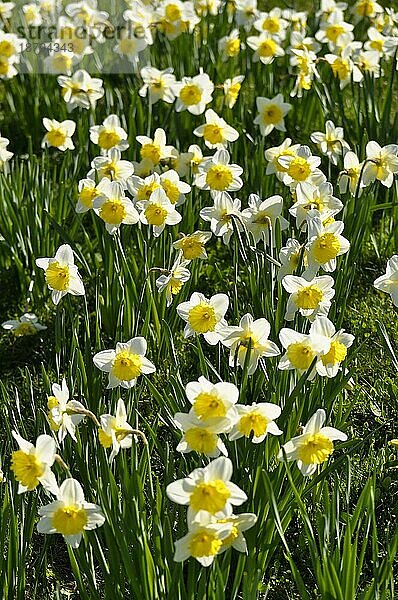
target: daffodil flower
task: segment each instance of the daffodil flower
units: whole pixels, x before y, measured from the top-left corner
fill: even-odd
[[[56,253],[54,258],[42,258],[36,259],[36,265],[45,271],[45,277],[47,285],[52,292],[52,301],[57,305],[61,299],[67,294],[76,295],[85,295],[84,286],[79,274],[77,267],[74,263],[74,257],[72,249],[67,243],[60,246]]]
[[[231,516],[233,506],[239,506],[247,500],[246,494],[236,485],[230,481],[233,471],[232,461],[225,457],[218,457],[205,467],[196,469],[187,477],[176,481],[168,485],[166,489],[167,496],[175,503],[188,506],[188,522],[193,521],[199,511],[205,511],[219,518]]]
[[[54,473],[50,470],[55,460],[56,450],[55,441],[51,436],[45,435],[41,435],[37,438],[36,445],[34,445],[23,438],[13,430],[12,434],[19,446],[19,450],[12,452],[11,468],[19,484],[18,493],[22,493],[33,490],[41,483],[46,490],[54,494],[57,494],[58,486]]]
[[[149,374],[155,372],[156,368],[145,356],[147,348],[146,340],[142,337],[135,337],[125,343],[118,342],[115,349],[102,351],[98,353],[93,357],[93,361],[96,367],[109,374],[108,390],[119,386],[128,389],[136,385],[137,379],[141,374]]]
[[[394,255],[388,260],[387,265],[386,274],[381,276],[374,281],[374,287],[379,290],[390,294],[392,300],[394,305],[398,307],[398,255]]]
[[[177,313],[186,323],[184,331],[184,337],[187,338],[195,334],[199,335],[202,334],[207,342],[211,345],[215,345],[223,338],[223,331],[227,323],[224,317],[229,305],[229,299],[227,295],[223,294],[217,294],[208,299],[201,293],[194,292],[189,301],[181,303],[177,308]]]
[[[239,405],[235,406],[237,415],[235,424],[229,435],[229,440],[233,441],[245,437],[253,436],[251,441],[256,444],[262,442],[266,437],[268,433],[275,435],[281,435],[282,431],[279,429],[274,420],[280,416],[281,412],[281,408],[275,404],[269,403],[254,403],[251,405]]]
[[[84,492],[79,482],[74,479],[70,478],[64,481],[59,488],[56,493],[57,500],[39,509],[40,520],[37,526],[38,533],[50,534],[59,533],[64,537],[67,544],[74,548],[79,546],[84,530],[92,530],[100,526],[105,522],[105,518],[99,506],[95,504],[87,502],[84,497]]]
[[[285,455],[287,461],[297,461],[297,465],[304,476],[308,476],[313,475],[316,471],[318,466],[327,461],[334,451],[334,440],[347,441],[347,435],[339,430],[332,427],[322,427],[326,419],[326,412],[322,409],[318,409],[305,426],[302,434],[293,438],[283,446],[278,455],[278,460],[284,460]]]

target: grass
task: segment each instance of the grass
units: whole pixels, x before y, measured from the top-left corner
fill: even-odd
[[[0,459],[7,480],[0,486],[0,585],[3,600],[80,598],[90,600],[133,598],[182,600],[261,599],[393,600],[396,594],[396,556],[398,547],[397,450],[388,443],[397,436],[398,378],[394,355],[398,346],[398,313],[388,296],[374,289],[373,282],[384,271],[387,259],[398,251],[397,216],[397,182],[389,190],[374,182],[359,199],[345,194],[342,218],[351,247],[349,254],[341,257],[334,273],[336,294],[329,317],[357,338],[343,369],[335,378],[308,380],[308,373],[299,377],[277,369],[278,359],[267,359],[267,368],[248,378],[246,369],[229,368],[226,348],[212,347],[195,338],[184,339],[176,306],[198,290],[207,296],[225,292],[230,298],[228,322],[235,325],[246,311],[271,322],[270,339],[278,343],[287,297],[276,281],[269,248],[255,247],[244,232],[226,245],[213,237],[208,247],[208,261],[190,264],[191,277],[169,309],[156,288],[157,268],[168,268],[173,258],[171,243],[182,233],[209,228],[198,216],[201,208],[210,204],[209,194],[194,188],[182,210],[183,222],[154,239],[146,227],[122,226],[120,235],[109,236],[96,214],[76,215],[77,182],[84,177],[98,150],[89,140],[89,127],[115,111],[128,131],[130,146],[123,158],[134,161],[139,154],[135,137],[164,127],[169,142],[184,151],[197,140],[191,131],[204,120],[159,103],[149,111],[147,101],[138,96],[138,76],[103,76],[106,93],[94,112],[79,110],[69,115],[77,122],[74,153],[41,149],[42,117],[69,118],[55,79],[42,76],[19,76],[4,83],[0,91],[1,134],[11,139],[14,154],[9,175],[0,174],[0,289],[0,312],[6,321],[30,309],[48,329],[37,336],[16,338],[4,332],[0,337],[0,412],[4,425],[0,433]],[[172,423],[174,413],[190,409],[183,387],[200,376],[236,383],[240,390],[240,403],[274,402],[283,408],[277,425],[284,431],[280,442],[273,435],[257,446],[245,439],[226,443],[234,466],[233,481],[249,495],[241,510],[256,513],[259,522],[247,532],[248,555],[229,550],[205,570],[192,558],[182,565],[173,561],[174,541],[186,534],[186,510],[168,500],[165,486],[208,461],[194,453],[183,456],[175,450],[181,436]],[[15,447],[10,430],[17,429],[29,441],[50,430],[46,415],[51,385],[66,376],[72,395],[98,416],[113,411],[120,394],[126,403],[130,423],[146,433],[148,448],[138,440],[109,466],[92,422],[87,418],[79,427],[76,444],[68,437],[59,450],[69,471],[56,464],[54,468],[59,483],[70,473],[82,483],[87,499],[100,505],[106,518],[104,526],[84,537],[79,549],[68,548],[60,536],[43,536],[36,531],[38,509],[51,500],[42,489],[20,496],[10,467],[10,456]],[[242,71],[247,77],[235,109],[222,108],[222,92],[217,88],[213,107],[240,132],[239,142],[231,146],[232,160],[243,167],[244,188],[236,194],[246,207],[247,194],[257,191],[263,199],[279,192],[283,196],[285,218],[292,201],[290,193],[274,176],[265,176],[264,149],[282,143],[285,134],[275,131],[264,140],[254,125],[256,95],[287,94],[292,85],[287,58],[279,59],[268,69],[249,60],[250,52],[242,53],[234,64],[217,62],[217,41],[231,29],[223,19],[210,17],[211,36],[202,21],[199,28],[203,45],[183,34],[173,42],[161,37],[153,50],[152,63],[163,69],[172,61],[177,77],[196,74],[202,65],[216,83]],[[287,132],[295,143],[309,144],[315,155],[319,152],[309,140],[311,132],[323,129],[327,118],[345,127],[345,138],[361,157],[370,138],[384,144],[397,140],[398,121],[391,110],[397,96],[396,74],[386,63],[384,76],[341,91],[326,64],[319,64],[321,79],[300,99],[291,99],[293,107],[286,119]],[[294,464],[275,460],[280,446],[294,436],[319,407],[326,409],[329,423],[349,434],[347,442],[339,443],[330,461],[312,477],[304,479]],[[142,378],[133,390],[106,390],[106,377],[92,365],[94,353],[141,334],[148,340],[148,355],[157,367],[156,373]],[[85,298],[65,297],[57,308],[52,305],[42,272],[34,263],[38,257],[52,256],[61,243],[71,244],[86,287]],[[322,168],[337,190],[338,170],[323,157]],[[276,229],[275,257],[288,236]],[[288,234],[307,240],[290,219]],[[308,326],[301,316],[291,326],[301,331]]]

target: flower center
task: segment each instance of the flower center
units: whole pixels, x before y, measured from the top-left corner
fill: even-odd
[[[198,257],[202,252],[203,248],[203,244],[197,240],[193,238],[185,238],[181,243],[181,248],[183,252],[185,259],[192,260]]]
[[[297,292],[295,302],[298,307],[305,310],[317,308],[319,304],[323,299],[323,293],[321,289],[315,285],[311,285],[303,288]]]
[[[226,502],[230,496],[230,492],[223,480],[215,480],[208,483],[201,483],[197,484],[190,497],[190,505],[195,511],[204,510],[212,514],[214,514],[224,509]]]
[[[176,21],[180,20],[182,15],[181,11],[178,6],[174,4],[170,4],[166,6],[165,11],[166,18],[171,21]]]
[[[337,256],[340,250],[341,245],[337,237],[332,233],[325,233],[318,237],[313,246],[313,255],[316,261],[321,264],[324,264],[333,259]]]
[[[213,124],[206,124],[204,128],[203,136],[205,140],[213,144],[221,143],[223,140],[222,129],[220,126]]]
[[[80,507],[77,505],[69,505],[58,509],[53,515],[51,521],[53,528],[63,535],[74,535],[82,532],[87,522],[87,513],[85,509]]]
[[[311,168],[308,162],[305,158],[299,157],[295,157],[291,162],[288,168],[287,173],[296,181],[304,181],[310,176],[311,172]]]
[[[30,491],[37,487],[39,483],[39,478],[44,474],[44,467],[37,459],[35,455],[31,454],[27,454],[21,450],[19,450],[12,453],[12,458],[11,469],[14,473],[17,480]]]
[[[82,204],[88,208],[92,208],[94,198],[98,195],[97,189],[94,187],[91,188],[87,187],[83,187],[79,194],[79,199]]]
[[[113,362],[111,371],[114,376],[118,379],[122,381],[129,381],[137,378],[141,374],[142,366],[142,360],[141,356],[132,353],[127,350],[118,353]]]
[[[245,437],[250,437],[252,431],[255,437],[259,437],[263,435],[266,431],[267,426],[269,422],[265,416],[258,412],[255,411],[248,414],[242,416],[238,424],[238,429]]]
[[[161,156],[160,146],[154,143],[149,143],[143,145],[140,151],[141,157],[144,159],[148,159],[155,165],[159,163]]]
[[[230,57],[234,57],[238,55],[240,50],[240,39],[231,39],[226,42],[225,50],[226,54]]]
[[[330,349],[326,355],[321,356],[322,363],[325,365],[332,364],[334,365],[340,363],[345,359],[347,354],[347,350],[346,346],[338,341],[336,340],[331,342]]]
[[[340,80],[344,80],[349,76],[350,72],[350,67],[348,61],[344,60],[340,58],[337,58],[331,65],[332,70],[333,74],[338,76]]]
[[[206,333],[210,331],[214,331],[215,327],[217,323],[217,319],[214,308],[210,304],[202,302],[190,310],[188,316],[188,321],[191,326],[195,332],[200,333]]]
[[[302,445],[298,449],[298,457],[304,465],[315,464],[320,464],[326,461],[333,452],[334,448],[333,443],[330,439],[320,433],[313,434],[308,434]]]
[[[185,437],[186,441],[191,448],[196,452],[201,453],[208,454],[214,452],[217,446],[217,435],[199,427],[195,427],[190,429],[185,432]]]
[[[180,98],[183,103],[187,106],[191,106],[197,104],[201,101],[202,95],[202,91],[197,85],[193,84],[188,84],[183,87],[180,92]]]
[[[276,17],[268,17],[263,21],[262,26],[263,30],[268,31],[271,33],[278,33],[280,29],[280,23],[278,18]]]
[[[14,53],[14,48],[12,44],[8,41],[3,39],[0,43],[0,55],[1,55],[8,58],[12,56]]]
[[[180,192],[176,184],[171,181],[172,180],[164,179],[162,182],[162,186],[171,203],[175,205],[180,196]]]
[[[47,139],[51,146],[55,147],[59,147],[63,145],[66,139],[66,134],[61,131],[62,130],[57,129],[53,129],[53,130],[48,132],[47,135]]]
[[[195,414],[201,419],[206,421],[211,418],[224,417],[227,412],[223,402],[216,394],[212,393],[208,393],[204,392],[199,394],[196,398],[193,406]]]
[[[104,130],[100,132],[98,139],[98,143],[100,147],[106,150],[110,149],[117,145],[120,141],[120,137],[115,131],[109,130]]]
[[[98,436],[100,444],[105,448],[107,448],[111,447],[113,442],[112,437],[113,436],[108,435],[102,428],[98,428]]]
[[[208,171],[206,177],[206,182],[212,190],[223,191],[228,189],[232,182],[233,176],[231,170],[228,166],[219,164],[211,167]]]
[[[303,371],[308,369],[312,362],[315,356],[314,352],[310,345],[304,342],[297,342],[289,345],[287,352],[287,357],[293,367]]]
[[[137,196],[137,200],[149,200],[149,199],[151,195],[154,190],[159,188],[161,186],[156,182],[152,182],[152,183],[143,185],[138,189]]]
[[[257,50],[259,56],[262,57],[271,57],[275,55],[277,49],[277,45],[275,41],[270,39],[271,40],[265,40],[261,42]]]
[[[336,43],[338,37],[343,33],[344,33],[344,27],[339,25],[330,25],[326,30],[325,34],[326,34],[327,39],[334,43]]]
[[[215,533],[202,529],[193,535],[189,543],[189,551],[191,556],[196,558],[201,557],[209,556],[213,556],[217,555],[222,545],[222,541],[218,539]]]
[[[241,84],[239,83],[235,83],[237,84],[234,84],[228,89],[227,96],[228,97],[232,100],[236,101],[239,94],[240,88],[241,90]]]
[[[48,267],[45,272],[45,278],[47,283],[53,290],[58,291],[64,291],[68,289],[70,276],[69,270],[69,266],[61,266],[58,261],[53,261]]]
[[[383,40],[374,40],[370,42],[370,46],[372,50],[375,50],[379,52],[383,52],[383,48],[384,44],[383,45]]]
[[[168,211],[159,204],[151,203],[145,210],[145,216],[149,224],[155,226],[160,226],[164,224],[168,214]]]
[[[363,17],[368,16],[366,17],[372,16],[372,15],[374,11],[374,4],[372,1],[366,0],[362,0],[364,1],[358,3],[356,7],[356,11],[358,15]]]
[[[102,220],[107,223],[113,225],[120,225],[123,221],[126,215],[126,210],[123,204],[120,200],[110,199],[101,206],[99,215]]]
[[[35,327],[30,323],[21,323],[13,332],[14,335],[18,337],[21,336],[27,336],[36,334],[37,331]]]
[[[271,124],[275,125],[281,121],[283,117],[283,113],[280,107],[276,104],[272,104],[267,106],[263,112],[262,116],[263,122],[267,125]]]

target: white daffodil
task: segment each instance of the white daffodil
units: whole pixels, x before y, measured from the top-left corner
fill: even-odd
[[[98,431],[98,436],[100,444],[106,449],[112,447],[111,453],[109,457],[109,462],[111,463],[121,449],[131,448],[133,441],[133,434],[135,431],[127,421],[127,414],[125,405],[122,399],[119,397],[116,410],[116,415],[105,414],[100,416],[100,427]]]
[[[255,21],[257,20],[259,13],[257,6],[257,0],[235,0],[235,18],[236,24],[239,28],[243,26],[246,31],[250,31]]]
[[[177,295],[181,290],[184,284],[190,279],[191,275],[190,271],[186,267],[190,262],[186,260],[182,260],[182,253],[179,253],[171,269],[171,270],[157,278],[155,283],[160,293],[164,291],[166,292],[167,307],[171,305],[174,295]]]
[[[135,337],[125,343],[118,342],[115,349],[101,351],[93,356],[93,361],[96,367],[109,374],[109,380],[107,389],[111,389],[120,386],[124,388],[129,389],[136,385],[137,379],[142,373],[146,375],[156,371],[155,367],[145,356],[147,349],[147,345],[146,340],[142,337]]]
[[[253,62],[261,61],[263,64],[268,65],[272,63],[276,57],[284,56],[285,52],[276,39],[270,36],[268,32],[263,32],[258,36],[249,36],[247,39],[247,45],[254,51]]]
[[[100,218],[104,221],[106,229],[111,234],[115,234],[122,224],[130,225],[135,224],[140,220],[140,216],[131,200],[125,196],[122,184],[117,181],[109,181],[105,177],[96,188],[98,193],[93,201],[93,208]]]
[[[331,160],[332,164],[337,165],[339,158],[344,152],[345,150],[349,150],[349,145],[344,139],[344,131],[342,127],[335,127],[334,123],[329,119],[325,124],[325,133],[318,131],[311,134],[310,137],[311,141],[317,144],[321,152]]]
[[[308,370],[315,359],[327,353],[330,349],[330,339],[326,336],[322,335],[318,335],[315,331],[309,334],[303,334],[287,328],[282,328],[279,334],[279,338],[282,345],[286,351],[279,363],[278,368],[282,370],[293,369],[297,370],[300,374]],[[309,379],[312,379],[316,373],[315,367],[310,374]]]
[[[262,239],[267,246],[272,242],[273,247],[276,243],[275,234],[276,221],[279,221],[281,231],[287,229],[288,225],[288,221],[281,215],[283,208],[283,199],[279,194],[263,200],[256,194],[250,194],[248,201],[248,207],[242,211],[242,218],[248,230],[252,235],[256,244]]]
[[[327,315],[331,306],[331,301],[335,294],[335,290],[333,289],[334,281],[332,277],[328,275],[317,277],[309,281],[301,277],[290,275],[286,275],[282,280],[282,284],[284,288],[290,295],[286,307],[285,320],[289,321],[293,320],[296,312],[299,311],[301,315],[313,320],[319,315]]]
[[[204,567],[210,566],[213,562],[215,557],[222,551],[223,543],[233,532],[233,523],[225,521],[221,523],[211,519],[211,515],[204,515],[201,520],[188,523],[188,533],[183,537],[175,542],[175,547],[174,562],[183,562],[192,556]]]
[[[299,148],[300,148],[300,144],[291,144],[292,140],[290,138],[286,138],[280,146],[268,148],[265,152],[265,158],[268,162],[266,171],[266,175],[275,174],[281,181],[283,178],[283,174],[288,170],[279,163],[279,158],[283,156],[288,156],[295,157]]]
[[[208,299],[202,293],[194,292],[189,301],[184,302],[177,306],[177,313],[186,323],[184,331],[184,337],[187,338],[193,335],[198,335],[202,334],[207,342],[211,345],[215,345],[222,339],[224,329],[227,323],[224,317],[229,305],[229,297],[225,294],[217,294]]]
[[[185,391],[188,399],[192,406],[191,413],[201,421],[207,424],[212,424],[216,423],[220,420],[224,423],[225,419],[229,420],[235,416],[235,412],[234,408],[239,398],[239,390],[234,384],[227,382],[219,382],[214,384],[208,380],[203,376],[200,376],[198,381],[189,382],[186,387]]]
[[[52,292],[52,301],[57,305],[63,296],[67,294],[78,295],[84,295],[85,291],[83,283],[78,272],[78,268],[74,263],[74,257],[72,249],[67,243],[59,247],[54,258],[42,258],[36,259],[36,265],[45,271],[45,277],[47,285]]]
[[[94,126],[90,127],[90,138],[93,143],[99,146],[104,153],[108,151],[112,148],[116,148],[121,151],[126,150],[129,146],[127,139],[127,132],[121,127],[120,118],[116,115],[112,114],[105,119],[101,125]]]
[[[166,145],[166,134],[164,130],[158,127],[155,131],[153,139],[146,136],[137,136],[136,139],[139,144],[141,144],[140,154],[141,158],[150,160],[154,166],[158,165],[161,160],[172,158],[173,146]]]
[[[341,19],[341,15],[338,10],[332,13],[326,21],[321,21],[320,28],[315,34],[315,38],[322,43],[327,43],[330,51],[333,52],[337,49],[346,47],[354,38],[353,31],[355,25],[348,23]]]
[[[254,23],[254,28],[261,33],[262,32],[266,32],[272,37],[279,40],[284,40],[286,36],[286,30],[289,24],[287,20],[282,17],[282,9],[278,7],[274,7],[271,11],[267,12],[263,12],[259,13],[258,18]]]
[[[236,164],[230,164],[230,155],[228,151],[224,149],[220,149],[212,156],[202,161],[198,167],[199,171],[195,178],[195,185],[201,189],[210,190],[213,198],[222,192],[239,190],[244,185],[240,176],[244,170]]]
[[[103,81],[98,78],[93,78],[84,70],[78,70],[71,77],[60,75],[57,80],[62,90],[62,96],[67,105],[67,110],[70,111],[78,107],[89,110],[90,108],[94,109],[98,100],[104,96]]]
[[[233,199],[226,191],[214,197],[214,204],[210,207],[204,207],[200,212],[200,217],[205,221],[210,222],[210,227],[215,236],[223,238],[224,244],[228,244],[235,228],[242,232],[242,215],[240,211],[241,203],[239,199]]]
[[[306,247],[307,251],[308,266],[304,277],[309,278],[315,276],[321,266],[325,272],[333,272],[336,268],[337,263],[336,258],[341,255],[348,252],[350,247],[350,242],[341,235],[344,229],[344,223],[341,221],[334,221],[324,226],[319,211],[311,210],[307,214],[308,234],[308,242]]]
[[[10,468],[19,484],[18,493],[22,493],[33,490],[41,483],[46,490],[53,494],[57,494],[58,486],[55,476],[51,470],[55,460],[56,448],[54,439],[50,436],[46,435],[41,435],[37,438],[36,445],[34,445],[23,438],[13,430],[12,434],[19,446],[19,450],[13,452],[11,458],[11,464]]]
[[[90,170],[90,171],[87,175],[87,177],[79,181],[78,188],[78,199],[76,204],[75,209],[77,213],[83,213],[87,212],[93,208],[93,202],[96,197],[101,194],[101,184],[104,185],[103,181],[108,181],[105,177],[97,186],[95,179],[95,174],[94,170]]]
[[[7,173],[8,171],[8,164],[6,164],[10,161],[14,154],[11,152],[7,150],[7,148],[9,144],[9,139],[0,136],[0,170],[2,170]]]
[[[248,351],[249,351],[248,366],[248,375],[252,375],[256,371],[258,364],[260,358],[267,358],[279,355],[280,351],[276,344],[268,339],[271,328],[269,322],[264,318],[254,320],[251,314],[247,313],[242,317],[238,326],[229,326],[225,328],[222,344],[230,349],[229,363],[231,367],[239,364],[242,369],[245,365]]]
[[[190,261],[197,259],[207,259],[207,254],[205,248],[205,244],[210,240],[212,236],[211,232],[196,231],[189,235],[182,235],[182,238],[173,243],[173,247],[181,251],[185,260]]]
[[[225,519],[217,520],[218,524],[230,523],[232,526],[232,530],[229,536],[223,539],[221,548],[219,551],[220,554],[231,547],[240,552],[247,554],[247,546],[245,538],[242,533],[254,526],[257,521],[257,516],[252,513],[241,513],[238,515],[231,515]]]
[[[285,275],[292,274],[297,268],[299,264],[301,254],[303,254],[303,259],[306,259],[306,253],[299,241],[290,237],[286,242],[286,246],[282,247],[279,254],[279,258],[281,265],[278,271],[278,280],[280,281]]]
[[[236,102],[238,98],[242,83],[244,81],[244,77],[242,74],[231,79],[226,79],[223,85],[224,96],[225,102],[228,108],[232,109]]]
[[[177,82],[171,87],[176,97],[176,102],[175,109],[177,113],[187,109],[192,114],[197,115],[201,114],[205,111],[206,105],[212,101],[212,94],[214,90],[214,85],[206,73],[201,73],[194,77],[183,77],[181,82]]]
[[[241,41],[239,37],[239,29],[233,29],[230,34],[219,39],[218,44],[218,53],[220,56],[222,61],[225,62],[229,60],[230,58],[234,58],[239,55],[241,47]]]
[[[17,337],[34,335],[39,332],[47,329],[47,327],[40,324],[36,315],[29,313],[24,313],[19,319],[11,320],[6,321],[1,324],[2,328],[13,333],[13,335]]]
[[[143,178],[135,174],[128,178],[127,182],[126,182],[128,190],[135,200],[136,202],[149,199],[153,191],[161,187],[160,178],[159,174],[155,172]]]
[[[359,19],[368,18],[375,18],[377,14],[385,12],[384,11],[383,7],[378,3],[373,0],[357,0],[353,7],[355,14]]]
[[[353,343],[355,338],[352,334],[345,333],[344,329],[337,331],[334,325],[326,316],[318,315],[311,327],[310,334],[313,334],[329,338],[330,342],[330,348],[328,352],[320,357],[316,364],[316,369],[319,375],[331,378],[336,376],[341,367],[341,363],[345,360],[347,354],[347,350]]]
[[[168,68],[162,71],[150,66],[141,69],[140,74],[143,80],[144,84],[139,90],[139,94],[142,98],[148,96],[150,104],[154,104],[160,100],[162,100],[167,103],[172,104],[175,99],[175,95],[172,89],[176,81],[172,68]]]
[[[278,164],[285,169],[281,177],[284,184],[289,186],[296,194],[297,199],[308,198],[315,187],[326,181],[326,176],[317,168],[321,163],[320,157],[312,156],[310,149],[306,146],[300,146],[294,156],[284,154],[278,157]]]
[[[182,220],[181,214],[177,212],[174,204],[172,204],[163,188],[156,188],[151,194],[148,200],[144,200],[137,202],[137,208],[141,211],[139,216],[141,223],[152,226],[153,230],[153,234],[156,238],[162,233],[166,225],[174,225],[178,223]]]
[[[229,436],[229,440],[232,441],[245,437],[250,438],[252,435],[252,442],[257,444],[263,441],[268,433],[275,435],[281,435],[282,431],[277,426],[274,420],[280,416],[281,412],[281,408],[275,404],[269,403],[254,403],[251,405],[236,405],[237,419]]]
[[[208,457],[213,458],[218,457],[221,453],[225,456],[229,456],[227,450],[224,444],[217,434],[227,432],[231,427],[231,421],[227,418],[220,418],[210,423],[202,421],[192,413],[176,413],[174,416],[175,425],[185,433],[177,447],[177,451],[184,453],[195,451]]]
[[[386,274],[381,276],[374,281],[374,287],[379,290],[390,294],[393,304],[398,307],[398,255],[393,255],[387,262]]]
[[[357,155],[353,152],[349,151],[344,156],[344,170],[339,175],[338,182],[340,193],[345,194],[348,190],[353,195],[358,194],[360,196],[365,186],[361,174],[363,163],[360,163]]]
[[[42,147],[54,147],[62,151],[69,149],[73,149],[75,147],[71,138],[75,131],[76,127],[76,123],[70,120],[66,120],[62,122],[59,122],[54,119],[43,118],[43,124],[47,132],[44,137],[42,143]]]
[[[198,126],[193,132],[197,137],[203,137],[206,146],[212,149],[226,147],[229,142],[233,142],[237,140],[239,136],[239,134],[236,129],[227,124],[223,118],[219,117],[215,111],[209,108],[205,113],[206,124]]]
[[[272,132],[274,128],[280,131],[286,131],[284,120],[284,118],[291,108],[291,104],[284,102],[282,94],[277,94],[274,98],[270,99],[265,97],[256,97],[256,103],[258,114],[254,120],[254,124],[259,125],[260,129],[261,135],[266,136]]]
[[[123,58],[134,64],[133,67],[134,72],[137,72],[140,58],[139,54],[146,49],[148,44],[145,37],[137,37],[127,30],[119,34],[116,45],[114,47],[114,52]]]
[[[188,477],[175,481],[167,486],[166,493],[169,499],[178,504],[188,505],[188,522],[192,522],[199,511],[205,511],[219,518],[229,517],[232,513],[234,506],[239,506],[247,500],[246,494],[236,485],[230,481],[233,471],[233,466],[231,460],[225,457],[218,457],[205,467],[195,469]]]
[[[115,148],[111,148],[108,152],[106,156],[95,157],[90,166],[97,171],[99,179],[106,178],[121,183],[125,188],[127,179],[134,173],[134,165],[129,161],[121,159],[121,153],[119,149]]]
[[[371,183],[376,180],[380,181],[384,186],[389,188],[392,186],[394,179],[394,174],[398,172],[398,145],[394,144],[390,144],[382,147],[375,141],[369,141],[366,147],[366,160],[363,171],[363,182],[366,187]]]
[[[162,187],[170,201],[173,204],[177,207],[185,203],[186,198],[186,194],[190,193],[191,189],[191,186],[185,182],[181,181],[177,172],[173,169],[169,169],[169,170],[161,174],[159,180],[160,186]]]
[[[84,497],[84,493],[80,483],[74,479],[70,478],[63,481],[56,494],[57,500],[39,509],[39,515],[42,517],[37,525],[37,531],[40,533],[49,534],[58,533],[62,534],[67,544],[74,548],[78,548],[84,530],[92,530],[102,525],[106,521],[99,506],[95,504],[87,502]]]
[[[290,214],[295,217],[297,227],[299,230],[306,220],[309,211],[314,209],[318,210],[323,221],[328,218],[333,217],[341,211],[343,207],[343,203],[337,198],[333,196],[333,188],[332,184],[328,182],[324,182],[308,191],[308,197],[302,195],[300,200],[297,200],[289,210]]]
[[[60,443],[63,441],[68,433],[76,443],[76,426],[85,418],[87,411],[83,405],[79,402],[74,400],[69,400],[69,390],[65,379],[62,379],[62,386],[53,383],[52,388],[53,395],[48,397],[47,406],[49,410],[48,415],[49,424],[52,431],[58,432],[58,439]]]
[[[355,84],[361,82],[363,78],[363,75],[358,67],[354,63],[351,56],[352,50],[349,45],[343,48],[340,54],[326,54],[325,59],[330,65],[334,76],[337,77],[340,82],[340,88],[343,89],[350,84],[351,77]]]
[[[287,461],[297,461],[297,465],[303,475],[309,476],[315,473],[318,466],[326,462],[333,452],[335,440],[346,441],[347,437],[346,434],[332,427],[322,427],[326,419],[326,412],[322,409],[318,409],[305,426],[302,434],[293,438],[283,446],[278,455],[278,460],[284,460],[285,456]]]

